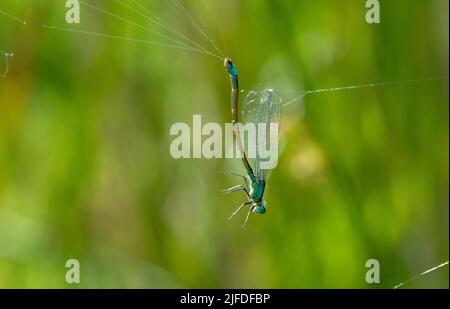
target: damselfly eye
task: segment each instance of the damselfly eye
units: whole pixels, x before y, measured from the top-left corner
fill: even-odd
[[[256,207],[253,210],[254,213],[259,214],[264,214],[266,211],[266,209],[264,205],[260,205]]]

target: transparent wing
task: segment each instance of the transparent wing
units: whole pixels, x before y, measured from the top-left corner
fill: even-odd
[[[243,142],[246,152],[255,174],[260,179],[266,179],[271,169],[275,168],[278,161],[278,136],[281,111],[281,105],[282,101],[278,94],[272,88],[260,91],[250,91],[245,98],[243,103],[241,115],[241,122],[244,127]]]

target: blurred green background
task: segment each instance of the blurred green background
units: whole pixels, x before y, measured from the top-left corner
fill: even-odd
[[[82,4],[80,25],[66,25],[64,1],[5,0],[0,2],[0,10],[28,23],[23,25],[0,13],[0,49],[13,53],[6,78],[0,80],[0,287],[5,288],[333,288],[389,288],[449,259],[449,113],[448,79],[311,95],[283,109],[279,165],[270,176],[266,197],[269,212],[263,216],[252,216],[244,230],[240,228],[244,213],[228,222],[227,217],[244,199],[243,193],[221,196],[219,190],[236,184],[240,180],[220,173],[226,171],[243,172],[239,160],[173,159],[169,153],[171,125],[177,122],[192,123],[192,114],[201,114],[204,122],[230,122],[229,81],[220,60],[198,53],[41,27],[49,25],[171,44],[173,42]],[[296,91],[448,75],[448,0],[381,1],[381,24],[365,23],[365,1],[292,1],[248,0],[242,1],[176,0],[234,61],[239,70],[241,88],[246,90],[272,87],[279,91],[285,102],[297,95]],[[211,43],[166,0],[137,0],[140,4],[189,38],[212,50]],[[84,1],[176,40],[177,36],[114,1]],[[404,286],[408,288],[449,288],[448,266]],[[72,286],[65,282],[65,262],[74,257],[81,263],[81,284]],[[367,259],[379,259],[382,283],[369,285],[365,280]]]

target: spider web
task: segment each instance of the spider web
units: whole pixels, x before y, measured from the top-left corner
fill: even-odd
[[[7,75],[9,70],[9,58],[13,57],[14,55],[13,53],[9,53],[5,51],[1,50],[0,49],[0,53],[2,56],[2,62],[0,65],[0,78],[6,78]]]

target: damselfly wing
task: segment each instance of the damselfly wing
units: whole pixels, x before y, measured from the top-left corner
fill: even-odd
[[[272,89],[266,89],[259,91],[251,91],[247,94],[243,103],[241,115],[241,122],[244,129],[247,127],[251,130],[253,128],[254,132],[245,131],[241,138],[252,168],[257,179],[262,180],[266,180],[270,171],[276,167],[278,160],[278,135],[279,131],[282,101],[281,97]]]

